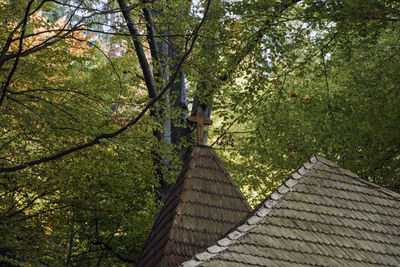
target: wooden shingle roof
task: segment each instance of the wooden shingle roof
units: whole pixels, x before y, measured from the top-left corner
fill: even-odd
[[[246,220],[235,229],[203,252],[198,254],[191,260],[183,263],[183,267],[192,266],[289,266],[297,265],[308,266],[400,266],[400,195],[372,184],[361,179],[354,174],[319,156],[314,156],[293,174],[264,201],[255,210]]]
[[[217,156],[210,147],[197,145],[193,149],[183,168],[170,195],[160,213],[137,261],[135,266],[176,266],[192,257],[217,241],[233,228],[250,213],[252,209],[243,195],[234,183]]]

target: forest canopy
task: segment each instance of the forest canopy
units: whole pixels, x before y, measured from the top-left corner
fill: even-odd
[[[134,263],[158,211],[170,190],[187,152],[196,140],[192,125],[185,119],[201,106],[214,123],[208,130],[207,142],[221,157],[235,181],[254,205],[266,196],[289,174],[312,154],[319,154],[358,174],[362,178],[394,191],[400,192],[400,4],[397,0],[247,0],[233,1],[201,0],[197,1],[67,0],[0,0],[0,262],[49,266],[102,265],[120,265]]]

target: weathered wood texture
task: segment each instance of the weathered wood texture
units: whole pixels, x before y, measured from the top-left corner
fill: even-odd
[[[215,153],[208,146],[195,146],[184,166],[170,195],[161,211],[137,261],[136,266],[177,266],[214,243],[234,227],[250,213],[252,209],[243,195],[234,183]]]
[[[297,171],[292,175],[249,215],[246,221],[202,253],[197,254],[192,260],[185,262],[182,266],[291,266],[295,265],[308,266],[400,266],[400,195],[362,180],[354,174],[319,156],[314,156]]]

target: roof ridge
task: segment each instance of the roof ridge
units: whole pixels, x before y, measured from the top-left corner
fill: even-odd
[[[216,256],[219,252],[223,251],[233,244],[237,242],[239,238],[245,235],[267,216],[274,206],[290,192],[298,184],[299,180],[305,176],[315,165],[323,163],[325,162],[320,160],[316,155],[314,155],[291,175],[277,188],[249,215],[244,223],[240,223],[239,226],[230,231],[225,237],[217,241],[215,245],[208,247],[206,251],[196,254],[192,259],[182,263],[180,266],[187,267],[194,267]],[[330,161],[328,164],[332,164]]]
[[[186,188],[187,188],[188,184],[190,184],[190,179],[187,178],[190,177],[192,172],[194,172],[194,162],[192,157],[194,153],[194,148],[190,154],[190,158],[188,162],[188,167],[185,173],[185,176],[182,185],[181,183],[182,191],[179,195],[179,200],[177,205],[174,211],[174,215],[171,221],[173,222],[180,217],[184,216],[183,210],[187,203],[186,202],[186,196],[185,192],[187,192]],[[167,243],[169,243],[169,242],[174,239],[172,238],[173,232],[169,230],[168,234],[168,238]],[[174,222],[171,226],[171,229],[175,228]],[[165,249],[167,245],[165,245],[164,248]]]
[[[171,222],[175,221],[176,217],[181,214],[176,212],[182,201],[182,194],[185,190],[185,183],[187,183],[188,179],[185,179],[188,172],[193,171],[193,165],[192,156],[194,149],[190,152],[187,162],[182,169],[180,174],[179,174],[175,183],[171,191],[172,193],[180,188],[178,187],[182,188],[181,192],[177,195],[180,199],[176,205],[169,211],[174,211],[172,218],[168,221],[164,223],[162,219],[159,221],[159,217],[162,212],[168,207],[167,204],[169,198],[168,196],[167,201],[164,205],[162,209],[157,216],[157,218],[152,228],[150,235],[143,246],[141,253],[137,260],[142,259],[142,264],[145,265],[152,259],[150,258],[146,260],[146,258],[151,250],[146,250],[148,242],[151,242],[151,237],[152,235],[156,236],[157,234],[161,233],[164,227],[162,227],[153,232],[154,228],[160,224],[157,224],[163,222],[163,225],[167,225]],[[167,232],[160,237],[159,236],[157,244],[166,234],[168,237],[166,243],[156,251],[162,250],[164,251],[168,243],[171,239],[171,230],[174,226],[172,223],[169,228],[168,232]]]
[[[253,209],[247,201],[245,196],[244,195],[239,189],[235,182],[233,180],[229,173],[223,165],[218,156],[213,150],[213,149],[210,148],[210,151],[214,158],[215,163],[216,163],[225,174],[225,178],[229,178],[227,180],[233,187],[233,189],[240,197],[241,198],[246,200],[244,204],[251,212]]]
[[[163,208],[158,215],[157,219],[137,261],[137,266],[159,266],[165,264],[176,264],[191,258],[194,253],[202,251],[222,237],[244,217],[248,215],[252,210],[246,199],[234,182],[218,157],[209,146],[195,146],[187,157],[175,184]],[[204,221],[205,228],[193,222],[198,220]],[[179,255],[184,256],[184,258],[174,257]],[[187,251],[181,255],[182,249]],[[191,253],[185,248],[190,248]]]

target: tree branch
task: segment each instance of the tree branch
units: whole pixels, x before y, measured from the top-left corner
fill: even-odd
[[[176,70],[171,77],[170,81],[168,83],[158,95],[149,102],[146,106],[136,117],[123,127],[118,130],[111,133],[104,133],[99,135],[92,139],[92,141],[71,148],[56,154],[49,156],[40,158],[40,159],[23,163],[19,165],[12,167],[0,168],[0,173],[8,172],[12,172],[24,169],[43,163],[58,159],[62,157],[72,153],[95,145],[99,143],[104,139],[108,139],[113,138],[119,135],[138,122],[155,103],[160,100],[174,82],[177,77],[182,66],[184,62],[189,55],[192,51],[199,35],[199,32],[205,21],[207,17],[209,11],[210,5],[211,0],[208,0],[206,6],[203,17],[200,22],[196,27],[193,32],[192,37],[192,42],[189,48],[183,55],[180,61],[178,62]]]
[[[248,55],[252,52],[252,51],[262,39],[264,35],[264,31],[268,29],[269,27],[273,25],[268,19],[265,23],[266,25],[260,29],[255,33],[251,39],[253,39],[253,40],[246,44],[242,51],[238,53],[239,56],[235,58],[233,64],[230,64],[234,67],[232,68],[227,70],[227,72],[222,75],[218,77],[219,80],[224,82],[228,80],[230,76],[232,76],[236,69],[246,57]],[[291,1],[285,4],[278,10],[279,14],[281,14],[289,8],[299,2],[301,1],[299,0],[291,0]],[[278,14],[276,17],[279,18]]]
[[[148,91],[150,98],[156,98],[157,94],[157,89],[151,72],[150,67],[145,55],[141,41],[139,37],[139,33],[134,21],[130,13],[130,10],[125,0],[118,0],[118,3],[121,9],[123,15],[127,23],[128,29],[133,39],[134,45],[144,77],[145,77],[145,81]]]
[[[29,9],[27,14],[25,14],[24,19],[19,23],[17,25],[10,33],[2,50],[0,54],[0,69],[7,60],[6,57],[6,53],[7,53],[12,42],[15,41],[13,38],[14,35],[21,26],[22,25],[25,23],[26,25],[26,18],[30,16],[37,12],[43,5],[44,3],[48,1],[49,0],[42,0],[42,2],[30,13],[29,14]],[[34,4],[32,3],[36,0],[33,0],[29,5]],[[17,41],[19,39],[18,37]]]
[[[151,11],[148,8],[144,7],[143,10],[144,17],[146,21],[147,35],[147,39],[150,47],[150,51],[153,59],[158,62],[159,56],[159,50],[155,36],[156,36],[155,32],[155,28]]]
[[[23,49],[24,33],[25,35],[26,26],[29,15],[29,11],[31,6],[35,0],[31,0],[28,4],[25,11],[25,15],[22,24],[22,29],[20,38],[18,51],[11,71],[8,76],[5,84],[3,84],[2,92],[0,98],[0,107],[1,107],[4,100],[5,94],[6,96],[7,89],[16,70]]]
[[[100,245],[104,247],[106,249],[111,252],[121,260],[121,261],[129,263],[134,263],[136,262],[132,259],[127,258],[123,256],[119,253],[114,250],[110,245],[104,242],[100,241],[92,241],[91,243],[94,245]]]
[[[80,30],[86,30],[86,27],[84,28],[81,27],[81,23],[86,20],[97,15],[107,14],[107,11],[94,13],[83,17],[77,22],[74,26],[67,30],[66,27],[71,20],[78,8],[76,8],[73,13],[68,20],[68,21],[62,29],[57,30],[57,34],[52,36],[40,44],[22,52],[20,56],[23,57],[46,48],[64,39],[69,36],[72,32]],[[11,59],[16,58],[18,53],[8,54],[10,55],[5,55],[6,52],[4,47],[0,59],[0,67],[7,61]],[[9,40],[6,40],[11,42],[14,41],[11,34],[10,34]],[[53,41],[49,41],[57,37],[59,37]],[[62,32],[66,32],[64,34],[60,35]]]
[[[312,58],[320,53],[322,53],[324,49],[326,49],[337,36],[340,32],[336,32],[330,40],[320,49],[314,53],[303,62],[296,65],[292,68],[283,72],[283,73],[274,78],[278,79],[284,75],[286,80],[286,75],[303,65],[307,62]],[[254,102],[256,103],[246,110],[232,121],[230,124],[218,138],[212,143],[211,147],[212,147],[225,135],[226,135],[230,128],[242,117],[249,112],[254,109],[257,104],[261,102],[268,91],[267,89],[261,96],[256,102]]]

